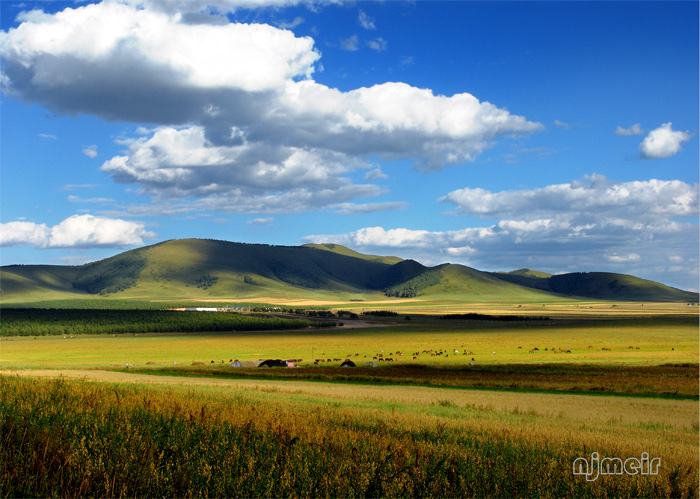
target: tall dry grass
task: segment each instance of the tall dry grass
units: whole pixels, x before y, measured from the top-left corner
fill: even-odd
[[[529,438],[529,434],[453,424],[435,413],[422,417],[393,410],[353,408],[335,400],[309,402],[270,392],[263,395],[177,387],[153,387],[2,377],[0,418],[3,457],[0,463],[0,489],[2,496],[113,497],[138,496],[190,497],[194,496],[239,497],[618,497],[697,496],[698,462],[667,464],[658,476],[610,476],[589,482],[572,474],[572,461],[593,451],[578,439]],[[460,410],[445,403],[444,411]]]

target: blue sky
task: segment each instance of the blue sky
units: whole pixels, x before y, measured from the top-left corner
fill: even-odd
[[[685,289],[698,289],[698,2],[358,2],[298,0],[118,0],[106,2],[0,2],[0,41],[2,104],[1,263],[79,264],[166,239],[194,237],[288,245],[333,241],[367,253],[395,255],[433,265],[450,261],[485,270],[511,270],[525,267],[549,272],[604,271],[627,273]]]

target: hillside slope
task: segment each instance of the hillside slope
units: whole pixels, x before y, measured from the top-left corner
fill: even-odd
[[[573,273],[557,275],[551,275],[531,271],[523,272],[516,271],[509,273],[491,273],[495,277],[504,281],[539,290],[574,297],[591,298],[603,300],[672,302],[698,302],[698,294],[673,288],[659,283],[624,274],[603,272]]]
[[[404,259],[394,256],[380,256],[363,254],[341,245],[329,243],[327,244],[310,244],[312,243],[301,246],[305,247],[328,251],[347,256],[384,263],[392,265],[400,262]]]
[[[169,241],[135,251],[146,260],[137,280],[125,295],[152,294],[159,289],[167,294],[182,294],[195,297],[255,296],[269,294],[299,293],[303,295],[317,290],[337,292],[360,292],[377,288],[371,284],[374,276],[390,268],[389,264],[311,248],[235,243],[223,241],[189,239]],[[135,252],[131,258],[138,258]]]
[[[68,297],[80,297],[78,295],[88,295],[87,293],[74,289],[72,284],[81,267],[75,266],[39,265],[11,265],[1,267],[0,276],[0,288],[2,292],[3,301],[15,296],[24,296],[39,301],[61,299]]]
[[[338,245],[275,246],[200,239],[168,241],[128,251],[103,260],[80,266],[14,265],[0,268],[0,282],[3,304],[101,296],[113,298],[156,301],[213,300],[263,301],[267,299],[284,300],[378,300],[386,297],[447,299],[456,300],[537,301],[576,297],[610,300],[677,301],[698,301],[698,295],[630,276],[606,273],[568,274],[554,276],[524,269],[510,273],[488,273],[461,265],[449,264],[427,267],[413,260],[362,254]]]

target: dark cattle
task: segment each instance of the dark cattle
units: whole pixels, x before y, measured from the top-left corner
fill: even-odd
[[[257,367],[264,367],[262,366],[271,367],[287,367],[287,363],[286,362],[279,359],[271,360],[273,359],[269,359],[264,361]]]
[[[345,360],[341,365],[340,367],[356,367],[356,365],[353,361],[349,360]]]

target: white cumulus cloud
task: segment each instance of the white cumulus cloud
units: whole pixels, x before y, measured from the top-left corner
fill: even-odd
[[[344,244],[359,251],[377,254],[397,254],[429,264],[438,264],[447,261],[466,264],[483,270],[508,270],[525,267],[555,273],[569,271],[609,271],[626,273],[653,279],[658,275],[675,276],[680,283],[698,271],[698,224],[680,220],[698,217],[698,186],[678,181],[653,180],[632,182],[613,182],[597,174],[570,183],[513,191],[491,192],[484,189],[469,188],[456,190],[438,200],[457,205],[456,214],[473,215],[494,220],[482,226],[469,226],[455,230],[441,231],[401,228],[367,227],[341,234],[321,234],[306,236],[305,242]],[[684,262],[685,274],[681,272],[679,262]]]
[[[590,214],[596,216],[609,215],[644,220],[673,217],[698,216],[698,187],[678,180],[661,180],[653,179],[645,181],[619,182],[610,181],[602,175],[591,175],[567,184],[557,184],[539,188],[510,191],[493,192],[479,188],[465,188],[452,191],[437,201],[453,203],[457,208],[456,213],[488,217],[514,216],[521,213],[536,214],[569,214],[573,215]]]
[[[325,193],[335,192],[343,200],[342,192],[354,187],[354,194],[361,197],[377,195],[381,192],[378,187],[370,185],[355,186],[345,175],[353,170],[370,168],[369,164],[348,155],[321,149],[307,149],[262,143],[250,143],[241,139],[238,145],[217,146],[208,141],[203,127],[193,126],[180,129],[165,127],[156,130],[152,136],[132,140],[125,155],[112,157],[101,167],[119,183],[138,183],[149,193],[160,198],[198,197],[236,200],[241,207],[251,205],[249,201],[266,196],[274,197],[281,201],[287,193],[307,193],[311,204],[331,199]],[[298,201],[299,197],[291,196],[286,199]]]
[[[78,247],[82,248],[99,247],[115,247],[144,245],[144,238],[153,238],[155,234],[146,230],[143,223],[88,215],[74,215],[64,220],[57,225],[50,227],[45,224],[38,224],[31,222],[11,222],[0,225],[0,246],[30,245],[39,248],[61,248]]]
[[[144,190],[162,198],[174,196],[206,196],[227,191],[235,181],[243,180],[243,190],[269,180],[272,189],[293,191],[302,179],[327,188],[348,184],[343,174],[364,161],[356,158],[375,156],[385,160],[410,159],[415,168],[426,172],[473,161],[500,137],[534,133],[544,127],[464,92],[447,96],[396,81],[343,92],[311,80],[320,56],[311,38],[295,36],[292,32],[261,24],[189,24],[178,10],[189,4],[193,12],[205,11],[204,2],[145,1],[111,2],[87,5],[52,14],[34,11],[23,14],[19,27],[0,33],[3,91],[29,102],[39,103],[61,114],[87,113],[104,119],[138,123],[137,138],[121,140],[129,147],[128,154],[112,158],[102,167],[120,181],[140,184]],[[184,125],[200,134],[187,142],[180,131],[171,141],[177,151],[157,150],[149,145],[166,144],[166,133],[151,124],[173,129]],[[229,12],[246,2],[222,2],[211,2],[212,9]],[[318,166],[330,160],[330,167]]]
[[[277,90],[289,79],[311,76],[319,55],[313,48],[313,39],[294,36],[291,32],[260,24],[193,25],[181,23],[180,15],[151,11],[111,2],[87,5],[49,15],[37,10],[22,14],[20,26],[0,33],[0,54],[5,62],[2,71],[4,91],[44,105],[59,113],[83,112],[117,120],[164,123],[188,121],[204,109],[211,111],[216,107],[212,94],[219,94],[225,90],[247,93]],[[172,108],[158,110],[163,105]]]
[[[651,131],[644,139],[640,145],[641,157],[653,159],[671,157],[680,151],[682,143],[690,140],[692,136],[689,132],[675,131],[671,128],[672,124],[669,122]]]

